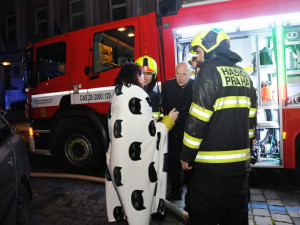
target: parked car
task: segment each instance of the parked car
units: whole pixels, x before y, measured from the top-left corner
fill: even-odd
[[[27,156],[27,148],[19,134],[12,129],[7,121],[0,114],[0,171],[1,175],[0,182],[0,225],[11,225],[15,224],[20,225],[25,225],[29,224],[29,209],[32,196],[31,187],[29,179],[29,172],[30,174],[29,164]]]
[[[25,110],[26,100],[22,101],[19,101],[10,103],[8,107],[5,110],[3,114],[4,118],[8,121],[13,130],[18,132],[22,137],[24,141],[28,142],[28,136],[29,122],[26,117],[25,114]]]

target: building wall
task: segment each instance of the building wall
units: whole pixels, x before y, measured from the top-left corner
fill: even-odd
[[[93,9],[93,13],[94,25],[101,24],[106,22],[109,21],[110,17],[110,4],[109,0],[103,0],[101,1],[97,0],[93,0],[93,2],[92,2],[94,6]],[[102,8],[102,9],[100,12],[99,9]]]
[[[14,6],[14,2],[12,1],[0,1],[0,35],[2,39],[3,43],[6,47],[6,49],[11,48],[13,45],[13,43],[8,40],[7,40],[6,36],[5,25],[5,20],[6,16],[8,16],[12,14],[14,14],[14,10],[15,10]],[[3,52],[3,49],[0,49],[0,54],[2,50]]]
[[[12,0],[10,1],[0,1],[0,34],[3,39],[5,47],[8,52],[16,51],[24,48],[29,41],[38,41],[53,36],[58,35],[58,29],[63,33],[70,32],[70,27],[69,0]],[[84,27],[87,27],[111,21],[110,20],[110,0],[83,0],[84,22]],[[131,17],[149,13],[157,10],[158,5],[156,0],[126,0],[127,8],[127,17]],[[36,8],[47,7],[48,21],[48,33],[46,34],[37,36],[35,33],[35,24],[34,17]],[[6,40],[5,21],[5,17],[9,15],[15,15],[16,19],[17,42],[9,45],[9,40]],[[182,4],[183,0],[161,0],[171,4],[178,4],[177,9],[179,8],[178,6]],[[0,49],[0,55],[2,50]]]

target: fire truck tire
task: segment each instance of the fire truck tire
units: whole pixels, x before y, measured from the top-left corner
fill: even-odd
[[[68,170],[78,173],[86,172],[90,172],[96,169],[100,165],[101,159],[104,154],[101,150],[101,141],[104,137],[99,137],[99,133],[95,132],[89,128],[88,124],[83,123],[72,124],[65,128],[65,132],[62,132],[59,139],[59,150],[58,154],[61,162],[64,167]]]

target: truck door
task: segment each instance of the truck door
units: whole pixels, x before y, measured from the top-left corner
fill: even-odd
[[[139,24],[138,20],[135,19],[131,20],[126,20],[126,22],[116,23],[109,26],[105,26],[98,28],[92,30],[90,37],[90,50],[91,48],[89,63],[91,70],[88,77],[88,102],[101,113],[106,113],[106,107],[102,107],[105,105],[107,106],[113,94],[114,88],[114,81],[119,71],[122,64],[126,62],[134,62],[135,56],[139,54],[139,35]]]
[[[88,99],[90,105],[100,113],[107,113],[109,103],[111,99],[114,89],[114,81],[119,71],[122,64],[126,62],[134,62],[139,57],[146,54],[154,58],[159,63],[160,51],[158,41],[158,32],[156,24],[156,17],[155,13],[150,13],[150,14],[122,20],[116,21],[103,26],[96,27],[91,31],[90,38],[90,49],[89,64],[90,72],[88,76]]]
[[[69,36],[64,36],[57,38],[45,41],[46,42],[40,42],[36,45],[35,56],[35,72],[36,88],[32,89],[32,103],[33,113],[36,118],[50,118],[60,104],[63,98],[69,98],[70,93],[69,84],[70,60],[67,53],[69,48]]]

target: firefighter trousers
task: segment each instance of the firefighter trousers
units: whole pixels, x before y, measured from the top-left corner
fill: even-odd
[[[188,213],[189,213],[190,225],[248,225],[248,175],[237,176],[233,177],[224,177],[216,176],[212,171],[195,168],[193,175],[189,184],[186,199],[186,205]]]

